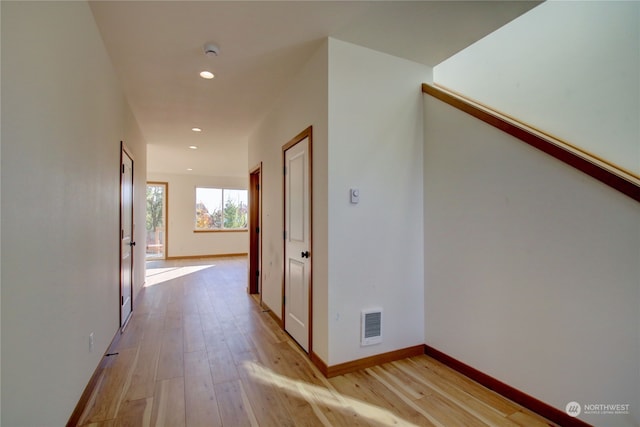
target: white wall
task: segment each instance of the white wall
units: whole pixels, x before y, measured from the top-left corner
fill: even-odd
[[[432,68],[334,39],[329,39],[329,147],[328,160],[329,192],[328,198],[329,232],[329,365],[336,364],[424,343],[423,325],[424,319],[423,235],[422,166],[423,137],[421,83],[431,80]],[[360,347],[360,319],[361,309],[383,308],[383,343],[366,347]],[[360,204],[350,204],[349,188],[359,188]]]
[[[424,218],[425,229],[425,342],[437,349],[563,411],[568,402],[631,405],[631,415],[579,416],[593,425],[634,426],[640,421],[640,204],[580,172],[425,94]]]
[[[247,189],[248,178],[240,177],[223,177],[173,174],[149,173],[147,177],[148,181],[168,182],[168,246],[167,257],[173,257],[207,255],[242,254],[248,253],[248,232],[220,232],[194,233],[195,211],[195,187],[211,187],[233,189]]]
[[[312,179],[313,187],[312,273],[314,306],[313,313],[313,351],[324,360],[328,360],[327,322],[327,176],[327,43],[323,42],[279,99],[275,101],[272,109],[252,134],[249,141],[249,166],[253,167],[263,161],[262,178],[262,237],[263,241],[262,286],[263,301],[280,317],[282,306],[283,255],[282,224],[283,219],[282,168],[282,146],[309,126],[313,126],[313,175]]]
[[[562,138],[640,175],[640,2],[602,1],[549,1],[540,5],[458,54],[435,67],[434,74],[435,81]]]
[[[280,317],[282,285],[282,146],[309,125],[313,125],[313,350],[328,366],[423,343],[422,198],[422,151],[423,137],[420,83],[431,80],[431,68],[333,39],[329,39],[306,65],[251,137],[249,147],[249,165],[263,163],[263,300]],[[360,309],[380,306],[384,311],[384,343],[369,347],[360,347]],[[349,205],[349,187],[359,187],[362,193],[361,204]]]
[[[0,385],[2,384],[2,366],[1,359],[2,351],[1,338],[0,341]],[[0,6],[0,45],[1,43],[1,35],[2,9]],[[2,387],[0,386],[0,415],[2,412],[2,395],[1,393]],[[2,267],[1,244],[0,245],[0,271],[2,271]],[[1,302],[0,304],[0,332],[2,327]],[[0,272],[0,296],[1,296],[2,292],[2,277]],[[0,129],[2,129],[2,120],[1,111],[2,109],[0,105]],[[0,165],[1,163],[1,141],[2,139],[0,134]],[[1,222],[1,194],[0,190],[0,224]],[[0,101],[2,98],[2,86],[0,83]],[[0,80],[1,82],[2,71],[0,66]],[[1,226],[0,229],[0,242],[2,241],[1,234]],[[0,189],[1,187],[1,173],[0,175]],[[0,425],[1,423],[1,414],[0,416]]]
[[[82,2],[2,2],[2,194],[4,203],[2,207],[2,425],[11,426],[65,425],[85,386],[118,328],[119,318],[119,185],[120,141],[124,140],[133,153],[135,162],[135,193],[143,195],[146,170],[145,144],[125,100],[87,4]],[[144,247],[138,246],[134,255],[136,262],[135,290],[139,290],[144,276]],[[136,199],[136,224],[144,224],[144,199]],[[95,333],[95,351],[89,354],[89,332]],[[144,241],[144,227],[137,227],[135,240]]]
[[[124,131],[120,128],[116,130],[123,134],[122,140],[130,151],[134,161],[134,237],[136,242],[146,242],[146,236],[146,141],[141,131],[137,121],[130,108],[125,99],[124,103],[121,107],[124,115]],[[133,296],[134,310],[139,291],[143,288],[145,281],[146,274],[145,267],[145,250],[144,245],[140,244],[134,247]],[[120,90],[118,85],[113,90]],[[111,169],[110,163],[106,168]]]

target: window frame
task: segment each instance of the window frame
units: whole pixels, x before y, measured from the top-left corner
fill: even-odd
[[[207,186],[197,185],[194,189],[194,201],[193,205],[194,211],[193,221],[194,233],[220,233],[247,232],[249,224],[248,223],[248,190],[241,188],[228,188],[213,186]],[[198,189],[205,189],[220,190],[221,194],[221,208],[223,217],[224,219],[225,200],[225,191],[243,191],[245,194],[243,200],[245,204],[246,214],[246,226],[241,228],[224,228],[224,220],[223,218],[221,228],[197,228],[198,220]],[[240,206],[242,206],[242,202],[241,200]]]

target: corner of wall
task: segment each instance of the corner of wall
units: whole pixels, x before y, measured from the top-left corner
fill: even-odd
[[[123,133],[123,141],[132,152],[135,167],[134,174],[134,240],[138,242],[144,242],[146,239],[146,178],[147,174],[146,141],[141,131],[138,123],[133,113],[129,104],[125,101],[123,106],[126,110],[126,115]],[[140,244],[135,247],[134,258],[134,281],[133,298],[134,304],[145,283],[146,259],[145,245]]]
[[[422,211],[423,137],[421,84],[433,75],[430,67],[339,40],[329,39],[329,132],[328,165],[329,248],[328,277],[329,365],[335,365],[424,343],[424,292]],[[383,343],[368,347],[360,347],[360,312],[369,308],[384,309]],[[360,189],[360,200],[358,204],[349,203],[350,188]]]
[[[328,41],[324,40],[278,98],[274,100],[273,107],[249,137],[249,165],[262,162],[262,244],[264,249],[262,263],[263,300],[279,318],[282,310],[283,251],[282,242],[283,195],[282,190],[282,146],[308,126],[313,126],[313,269],[313,352],[326,361],[328,350],[326,309],[327,299],[327,165],[328,111],[327,100]]]

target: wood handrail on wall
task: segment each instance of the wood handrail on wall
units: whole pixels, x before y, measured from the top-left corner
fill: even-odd
[[[567,142],[539,130],[518,120],[501,113],[443,87],[424,83],[422,87],[422,91],[503,131],[573,167],[615,189],[639,202],[640,202],[640,177],[632,172],[623,169],[605,160],[586,152]]]

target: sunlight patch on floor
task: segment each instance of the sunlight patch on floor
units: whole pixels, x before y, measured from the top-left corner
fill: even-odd
[[[208,268],[215,267],[215,264],[209,264],[205,265],[197,265],[173,267],[164,267],[146,268],[146,280],[145,287],[153,286],[174,279],[203,270]]]
[[[318,404],[342,411],[353,411],[360,417],[369,420],[377,425],[388,426],[405,426],[410,427],[416,425],[399,417],[387,410],[365,402],[329,390],[322,387],[297,380],[294,380],[279,374],[252,361],[245,361],[242,366],[248,372],[250,376],[268,385],[275,386],[290,394],[295,395],[309,402],[317,415],[320,411]],[[331,425],[323,414],[320,419],[324,425]]]

